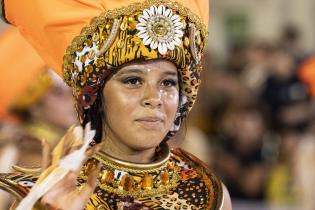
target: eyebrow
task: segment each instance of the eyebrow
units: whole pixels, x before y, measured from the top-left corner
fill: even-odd
[[[126,70],[121,70],[117,72],[117,75],[122,75],[130,73],[135,73],[144,74],[143,70],[137,69],[124,69]]]
[[[145,74],[144,71],[144,70],[139,69],[135,69],[129,68],[131,69],[121,70],[123,71],[118,71],[117,74],[119,76],[126,74],[132,73]],[[175,72],[170,70],[166,70],[161,73],[164,75],[177,76],[177,72]]]

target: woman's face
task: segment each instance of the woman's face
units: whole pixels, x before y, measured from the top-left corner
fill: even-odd
[[[171,62],[163,60],[155,60],[145,62],[133,63],[123,66],[105,85],[103,92],[105,102],[104,107],[106,118],[106,123],[105,127],[106,139],[110,139],[114,143],[128,148],[132,150],[144,150],[151,149],[159,145],[170,129],[173,123],[178,106],[179,100],[179,90],[177,70],[176,66]]]

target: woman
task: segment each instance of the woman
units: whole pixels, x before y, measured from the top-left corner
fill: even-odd
[[[200,82],[201,59],[207,38],[206,28],[201,19],[188,8],[208,17],[208,1],[182,1],[178,3],[168,0],[126,1],[53,1],[30,1],[21,10],[14,8],[19,0],[5,1],[5,19],[21,28],[27,38],[54,69],[61,69],[58,64],[61,60],[60,52],[72,41],[63,59],[63,76],[68,85],[72,87],[80,122],[85,128],[91,121],[91,126],[96,132],[92,144],[94,149],[101,151],[93,155],[85,162],[82,170],[73,170],[68,173],[42,197],[40,203],[50,209],[224,209],[231,209],[228,194],[216,176],[199,160],[185,151],[176,148],[171,153],[166,143],[178,130],[182,122],[194,104]],[[77,36],[77,27],[92,19],[91,23]],[[43,18],[33,17],[31,13],[32,9],[39,10]],[[59,12],[68,16],[56,15],[50,11],[57,7]],[[37,186],[50,178],[42,175]],[[22,189],[27,192],[27,186]],[[106,12],[99,12],[100,8]],[[11,180],[17,177],[10,176]],[[24,3],[19,1],[19,6]],[[65,21],[61,25],[60,20]],[[42,35],[44,31],[49,33]],[[22,190],[18,192],[23,195]]]

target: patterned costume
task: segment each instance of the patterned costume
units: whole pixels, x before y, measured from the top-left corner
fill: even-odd
[[[132,62],[159,59],[168,60],[176,65],[180,82],[180,102],[173,126],[156,152],[156,161],[149,164],[137,164],[119,160],[103,153],[98,153],[89,159],[84,166],[78,179],[78,185],[84,183],[92,165],[100,162],[102,166],[98,179],[96,188],[85,209],[209,209],[213,210],[220,209],[223,203],[223,195],[221,183],[215,175],[199,160],[190,154],[180,149],[176,149],[170,152],[165,142],[177,132],[182,121],[191,109],[196,99],[200,83],[201,61],[207,40],[208,0],[183,0],[178,2],[170,0],[153,0],[137,1],[133,0],[105,1],[72,0],[68,1],[32,0],[26,2],[17,0],[8,0],[4,2],[4,18],[10,23],[19,27],[26,38],[37,50],[48,64],[63,76],[66,83],[72,87],[80,122],[84,126],[89,120],[88,115],[106,82],[107,77],[116,73],[122,65]],[[36,177],[28,175],[2,175],[2,188],[9,189],[17,195],[23,197],[28,193],[29,187],[34,185]],[[40,17],[32,15],[34,9],[41,11]],[[50,11],[58,8],[58,14]]]
[[[154,210],[173,209],[204,209],[219,210],[222,204],[222,188],[221,183],[218,179],[202,162],[192,155],[180,149],[175,149],[169,156],[165,156],[153,165],[141,164],[142,168],[136,168],[125,163],[118,163],[114,161],[106,155],[99,153],[89,160],[84,167],[78,180],[80,184],[85,182],[89,167],[96,162],[101,162],[102,166],[99,176],[98,184],[86,207],[86,210],[102,209],[107,210],[111,210],[122,209],[126,210],[133,209],[150,209]],[[4,189],[14,194],[20,199],[26,195],[37,179],[36,175],[16,173],[14,174],[0,175],[0,188]]]

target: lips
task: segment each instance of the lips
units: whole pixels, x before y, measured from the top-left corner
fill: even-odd
[[[141,117],[136,120],[136,122],[144,128],[146,129],[153,130],[161,129],[162,125],[164,121],[165,120],[161,117]]]

